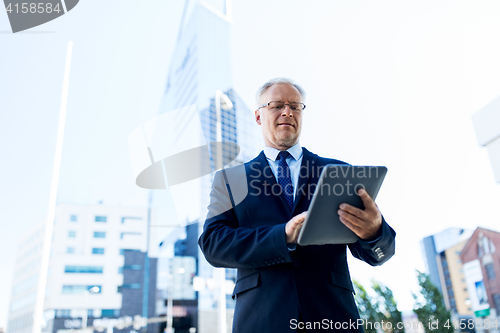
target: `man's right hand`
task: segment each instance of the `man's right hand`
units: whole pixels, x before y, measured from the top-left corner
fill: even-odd
[[[286,240],[288,244],[296,244],[297,242],[299,233],[305,219],[307,215],[307,211],[304,212],[294,217],[288,222],[287,222],[285,230],[286,234]]]

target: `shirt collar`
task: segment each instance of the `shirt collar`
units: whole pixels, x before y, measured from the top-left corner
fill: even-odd
[[[303,152],[302,148],[299,142],[287,150],[296,161],[298,161],[301,156],[302,156]],[[275,161],[280,151],[274,148],[265,146],[263,150],[267,158],[273,161]]]

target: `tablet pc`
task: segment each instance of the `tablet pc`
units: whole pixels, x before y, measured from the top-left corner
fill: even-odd
[[[324,167],[321,174],[318,182],[305,220],[298,237],[298,245],[305,245],[342,244],[355,243],[358,239],[357,235],[344,225],[339,218],[338,211],[341,203],[346,203],[361,209],[365,208],[356,190],[363,187],[373,200],[375,200],[388,169],[383,166],[362,166],[340,165],[329,164]]]

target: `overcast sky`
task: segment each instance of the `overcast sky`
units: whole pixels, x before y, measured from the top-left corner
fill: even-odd
[[[271,77],[284,76],[292,78],[305,87],[307,96],[301,144],[316,153],[360,165],[386,165],[389,170],[377,202],[388,223],[397,231],[397,255],[382,267],[372,268],[355,260],[350,260],[352,277],[366,284],[373,277],[392,288],[402,310],[410,310],[413,304],[410,291],[416,288],[415,269],[424,269],[418,242],[423,237],[452,226],[472,228],[479,226],[498,230],[500,187],[495,183],[486,150],[477,144],[471,116],[500,94],[500,3],[496,1],[469,2],[465,1],[274,1],[233,1],[232,66],[234,88],[252,108],[255,89]],[[47,211],[67,44],[70,39],[74,42],[65,137],[58,201],[89,205],[103,199],[104,204],[145,205],[145,191],[135,187],[129,160],[127,138],[133,129],[157,115],[182,12],[183,1],[152,0],[145,2],[84,0],[67,14],[53,21],[22,33],[12,34],[6,13],[0,10],[0,152],[1,160],[0,203],[1,207],[0,260],[2,271],[0,278],[0,327],[5,327],[18,237],[46,215]],[[219,7],[222,1],[208,1]]]

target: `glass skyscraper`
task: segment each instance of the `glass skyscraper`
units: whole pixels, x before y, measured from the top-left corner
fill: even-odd
[[[199,138],[199,146],[217,141],[216,91],[220,90],[232,101],[232,107],[221,108],[221,127],[222,141],[237,144],[240,149],[238,156],[229,166],[243,163],[257,156],[263,145],[259,127],[255,123],[253,112],[242,100],[234,90],[231,77],[231,23],[225,14],[203,2],[196,2],[186,11],[175,50],[172,56],[164,97],[160,111],[162,115],[194,104],[200,120],[202,131]],[[190,209],[185,212],[176,211],[180,223],[198,223],[197,237],[201,234],[208,204],[212,178],[213,174],[191,182]],[[198,332],[212,331],[217,325],[215,313],[217,309],[217,300],[216,291],[211,288],[205,288],[198,292]],[[214,278],[214,268],[208,263],[195,243],[198,251],[197,276],[208,281]],[[223,160],[230,160],[236,155],[233,147],[225,146],[223,152]],[[226,279],[230,280],[235,278],[235,270],[226,269]],[[174,137],[181,137],[185,129],[180,125]],[[227,300],[227,307],[231,308],[234,304],[229,294]],[[178,124],[188,123],[187,119],[184,123],[179,115],[175,120]],[[216,160],[216,151],[211,151],[212,163]]]

